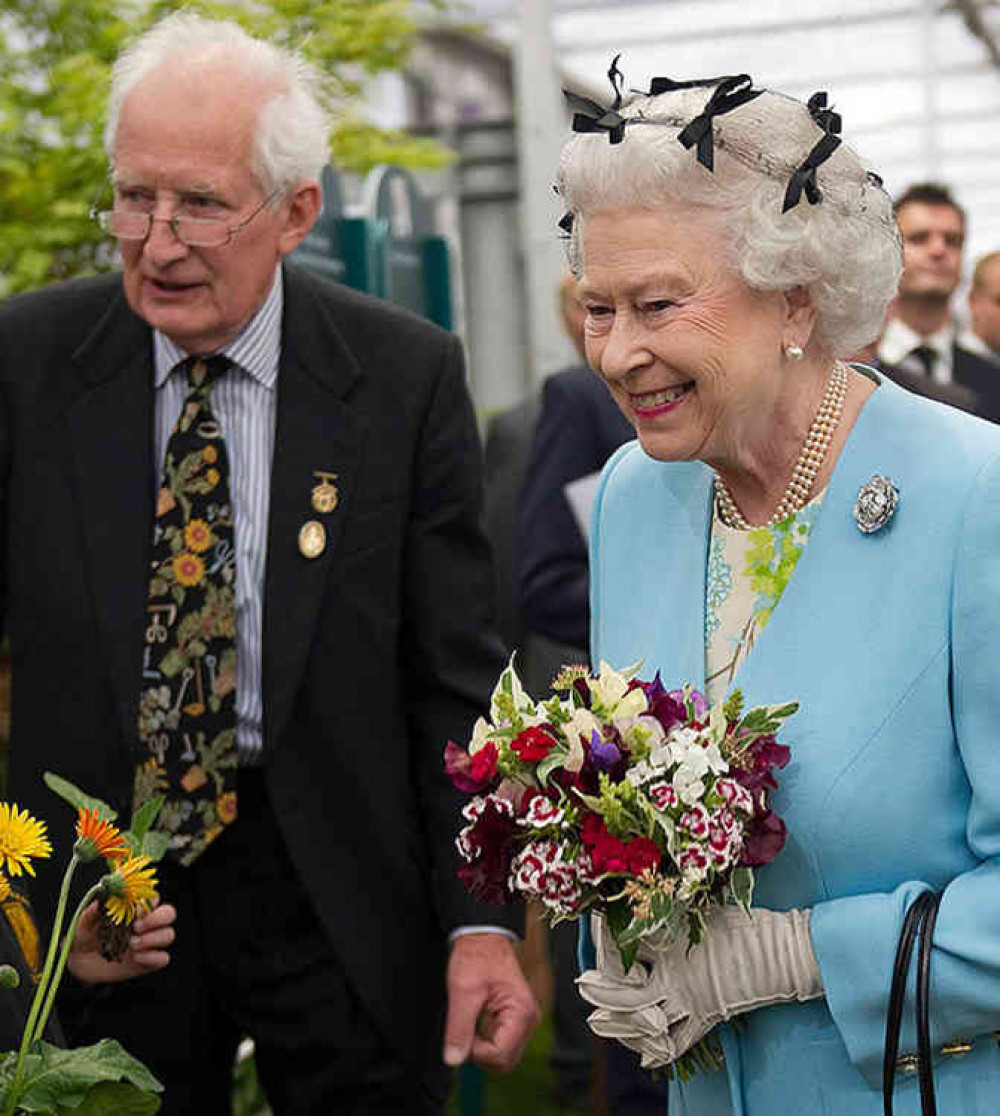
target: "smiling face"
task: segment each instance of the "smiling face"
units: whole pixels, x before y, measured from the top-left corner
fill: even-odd
[[[587,311],[585,333],[588,362],[603,376],[626,417],[635,425],[640,443],[649,456],[666,461],[700,459],[725,470],[744,468],[749,459],[766,459],[771,452],[768,442],[782,426],[781,416],[794,392],[784,392],[796,369],[787,369],[782,346],[794,342],[804,347],[811,327],[811,312],[793,308],[783,293],[751,290],[727,265],[725,236],[702,214],[682,207],[658,206],[655,210],[633,209],[603,211],[586,216],[583,223],[581,296]]]
[[[142,209],[164,219],[176,214],[224,218],[229,227],[250,216],[266,196],[251,167],[254,131],[266,90],[227,70],[224,62],[211,71],[199,69],[179,75],[168,63],[140,81],[123,104],[114,150],[115,205]],[[319,190],[313,183],[302,183],[262,210],[228,244],[213,248],[188,248],[176,238],[167,220],[156,220],[146,241],[120,241],[125,294],[134,312],[190,353],[215,352],[235,337],[266,299],[278,260],[300,242],[314,220]]]

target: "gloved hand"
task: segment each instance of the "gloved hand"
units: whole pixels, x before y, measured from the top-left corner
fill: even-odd
[[[584,998],[598,1009],[589,1016],[590,1027],[600,1036],[614,1038],[641,1054],[643,1067],[652,1068],[673,1062],[700,1040],[716,1023],[757,1008],[788,1000],[809,1000],[823,995],[822,981],[809,936],[809,911],[776,912],[754,907],[751,919],[737,906],[714,908],[707,917],[706,937],[688,952],[685,940],[659,949],[645,942],[640,945],[637,961],[625,975],[618,950],[602,916],[592,918],[598,968],[585,971],[576,981]]]

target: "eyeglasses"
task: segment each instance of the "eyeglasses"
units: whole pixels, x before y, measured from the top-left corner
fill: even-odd
[[[151,233],[154,222],[160,221],[169,225],[174,235],[181,244],[193,248],[209,248],[220,247],[230,243],[239,232],[246,227],[281,193],[280,189],[273,191],[244,219],[233,225],[228,224],[224,217],[202,218],[178,214],[167,217],[159,217],[147,212],[120,209],[98,210],[95,203],[90,212],[90,217],[96,221],[101,229],[120,240],[145,241]]]

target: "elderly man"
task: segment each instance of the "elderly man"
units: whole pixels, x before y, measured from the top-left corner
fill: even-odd
[[[109,104],[107,144],[113,173],[99,221],[119,242],[123,274],[55,286],[0,308],[0,455],[6,536],[4,582],[15,664],[12,778],[18,800],[41,812],[40,772],[51,768],[113,803],[122,812],[158,793],[166,799],[159,824],[174,836],[161,876],[163,894],[177,907],[177,940],[169,970],[92,994],[80,987],[62,1011],[71,1038],[116,1034],[165,1081],[165,1114],[226,1113],[233,1053],[242,1034],[254,1036],[261,1079],[276,1113],[440,1113],[447,1069],[470,1057],[503,1069],[515,1063],[537,1013],[511,947],[515,919],[472,902],[454,875],[459,804],[441,769],[444,742],[465,737],[503,663],[489,628],[492,571],[479,523],[480,452],[457,340],[408,315],[304,274],[281,261],[306,235],[322,203],[317,180],[328,138],[316,78],[303,61],[250,38],[236,26],[181,14],[160,22],[117,62]]]
[[[904,272],[879,345],[878,358],[883,368],[905,385],[927,394],[948,399],[952,392],[942,385],[957,386],[960,393],[973,393],[976,403],[969,407],[960,396],[953,401],[992,420],[1000,422],[1000,387],[993,368],[981,356],[967,350],[958,340],[956,324],[952,317],[951,300],[960,282],[965,234],[965,213],[946,188],[934,183],[921,183],[911,187],[896,200],[894,208],[904,248]]]

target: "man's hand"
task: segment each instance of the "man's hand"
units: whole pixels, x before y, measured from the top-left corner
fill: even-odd
[[[448,1011],[445,1029],[444,1060],[448,1066],[458,1066],[469,1058],[486,1068],[508,1072],[517,1064],[529,1036],[539,1019],[538,1007],[524,977],[510,941],[500,933],[472,933],[458,937],[453,945],[447,973]]]
[[[175,937],[173,926],[177,912],[170,904],[162,904],[134,923],[128,951],[121,962],[108,962],[99,954],[97,934],[98,906],[95,902],[89,905],[79,921],[67,962],[70,973],[83,984],[91,984],[119,982],[164,968],[170,961],[168,949]]]

